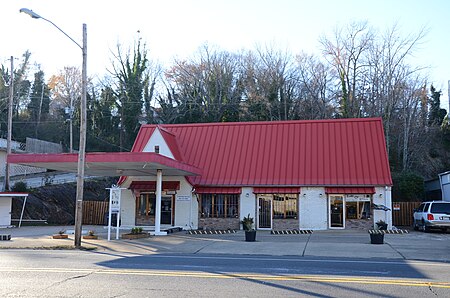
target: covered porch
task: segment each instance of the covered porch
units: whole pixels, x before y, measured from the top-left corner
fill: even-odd
[[[196,176],[201,174],[200,170],[193,166],[162,155],[157,153],[149,152],[113,152],[109,153],[87,153],[85,159],[85,176],[95,176],[120,177],[118,184],[123,183],[127,177],[156,177],[155,186],[155,204],[154,225],[143,225],[144,229],[154,230],[154,235],[166,235],[165,230],[169,229],[172,224],[168,225],[161,222],[162,216],[161,210],[163,189],[163,175],[168,176]],[[74,154],[12,154],[8,155],[8,163],[25,165],[45,168],[53,170],[77,173],[77,166],[78,156],[75,152]]]

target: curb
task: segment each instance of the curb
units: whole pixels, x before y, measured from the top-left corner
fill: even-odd
[[[187,231],[187,234],[192,235],[210,234],[227,234],[236,233],[236,230],[191,230]]]
[[[271,233],[273,235],[280,235],[297,234],[312,234],[313,232],[313,230],[272,230]]]
[[[402,229],[394,230],[375,230],[371,229],[373,230],[368,230],[368,233],[371,234],[407,234],[410,232],[407,230],[400,230]]]

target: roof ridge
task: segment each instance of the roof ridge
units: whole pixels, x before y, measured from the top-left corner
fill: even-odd
[[[177,127],[184,126],[182,127],[215,126],[237,126],[245,124],[246,125],[268,125],[287,124],[291,124],[296,123],[296,124],[319,123],[328,123],[343,122],[341,123],[350,122],[363,122],[382,121],[382,117],[372,117],[368,118],[346,118],[326,119],[304,120],[287,120],[265,121],[260,121],[238,122],[213,122],[191,123],[153,124],[145,124],[141,126],[146,127],[155,127],[160,128],[169,133],[173,134],[164,127]]]
[[[169,134],[176,138],[177,136],[177,135],[170,131],[166,129],[161,125],[163,124],[157,124],[156,127],[157,128],[162,131],[164,131],[164,132]]]

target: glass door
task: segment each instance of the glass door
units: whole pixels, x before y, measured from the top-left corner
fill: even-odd
[[[138,226],[151,226],[155,225],[155,217],[156,197],[154,193],[144,193],[139,196],[136,200],[136,217],[135,224]],[[161,224],[165,224],[172,225],[173,211],[173,196],[161,196]]]
[[[137,202],[136,203],[136,217],[135,224],[138,226],[149,226],[154,225],[155,215],[155,193],[143,193],[145,194],[140,194],[140,196],[136,198]]]
[[[172,225],[172,196],[162,196],[161,199],[161,224],[167,224]]]
[[[272,198],[268,196],[265,196],[261,195],[263,196],[258,196],[258,229],[271,229],[272,227]]]
[[[332,228],[345,228],[345,207],[344,196],[340,195],[330,195],[329,198],[329,227]]]

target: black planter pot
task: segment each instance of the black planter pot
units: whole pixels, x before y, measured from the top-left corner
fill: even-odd
[[[250,242],[254,242],[256,239],[256,230],[252,230],[250,231],[245,231],[245,241]]]
[[[384,234],[380,233],[372,233],[374,234],[370,234],[371,242],[371,244],[383,244],[384,242]]]

